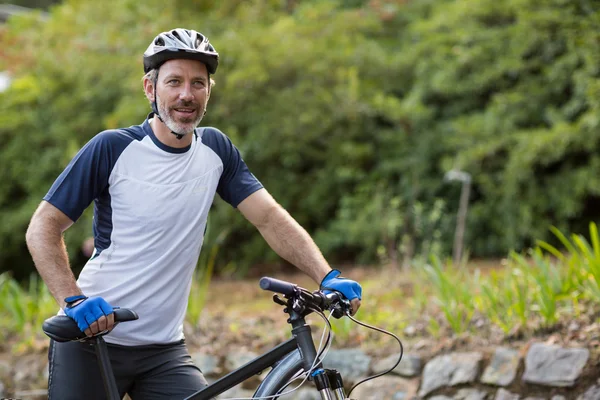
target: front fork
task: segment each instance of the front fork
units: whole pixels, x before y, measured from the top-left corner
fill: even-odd
[[[343,381],[339,372],[334,369],[318,369],[311,375],[319,392],[322,400],[341,400],[346,399],[343,387]]]

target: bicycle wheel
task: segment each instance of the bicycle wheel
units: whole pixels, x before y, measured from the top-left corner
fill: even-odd
[[[296,374],[303,371],[302,362],[302,358],[299,351],[296,350],[286,356],[272,369],[259,386],[254,394],[254,398],[258,398],[268,396],[273,396],[278,394]]]

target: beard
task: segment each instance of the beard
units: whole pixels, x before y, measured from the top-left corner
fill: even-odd
[[[179,102],[172,107],[167,107],[161,100],[157,94],[156,98],[157,106],[160,116],[167,127],[173,132],[179,135],[185,135],[193,132],[203,118],[205,111],[205,107],[201,107],[199,104],[192,102]],[[188,116],[183,116],[177,115],[175,109],[179,108],[194,109],[194,111]]]

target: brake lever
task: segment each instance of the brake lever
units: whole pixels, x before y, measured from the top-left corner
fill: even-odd
[[[332,314],[334,318],[339,319],[346,315],[351,313],[351,302],[346,299],[340,299],[338,302],[331,307]]]
[[[287,304],[287,302],[286,302],[282,299],[276,294],[274,294],[273,297],[273,301],[277,304],[281,305],[282,306],[286,306]]]

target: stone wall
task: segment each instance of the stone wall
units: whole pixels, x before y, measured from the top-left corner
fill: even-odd
[[[540,343],[534,343],[521,348],[499,347],[486,351],[453,352],[441,354],[426,359],[417,354],[405,353],[401,362],[390,374],[367,382],[359,386],[351,395],[352,399],[369,400],[406,400],[415,399],[450,400],[600,400],[600,361],[585,348],[568,348]],[[45,398],[45,386],[47,378],[47,361],[45,355],[19,356],[16,361],[0,360],[0,397],[9,395],[24,399]],[[348,387],[368,376],[386,371],[396,363],[398,355],[393,353],[386,358],[374,358],[359,349],[330,350],[324,363],[327,368],[335,368],[340,371]],[[258,355],[250,352],[233,351],[230,355],[218,357],[197,353],[191,354],[210,382],[246,363]],[[249,381],[241,388],[235,388],[219,398],[250,397],[263,374]],[[301,388],[285,398],[291,400],[321,400],[312,389]]]
[[[598,361],[591,358],[589,350],[584,348],[568,348],[540,343],[534,343],[523,348],[498,347],[487,352],[479,351],[441,354],[427,360],[416,354],[405,354],[401,362],[391,374],[367,382],[359,386],[351,395],[353,399],[368,400],[399,400],[420,399],[445,400],[600,400],[600,379]],[[350,386],[365,377],[388,370],[396,363],[399,355],[393,354],[383,359],[374,359],[359,349],[330,350],[324,363],[326,367],[338,369],[342,374],[346,384]],[[214,377],[243,364],[256,355],[250,353],[239,353],[228,356],[224,363],[213,357],[196,354],[194,359],[207,375]],[[296,400],[321,400],[312,390],[302,389],[286,398]],[[235,389],[226,394],[230,397],[252,395],[251,390]]]

